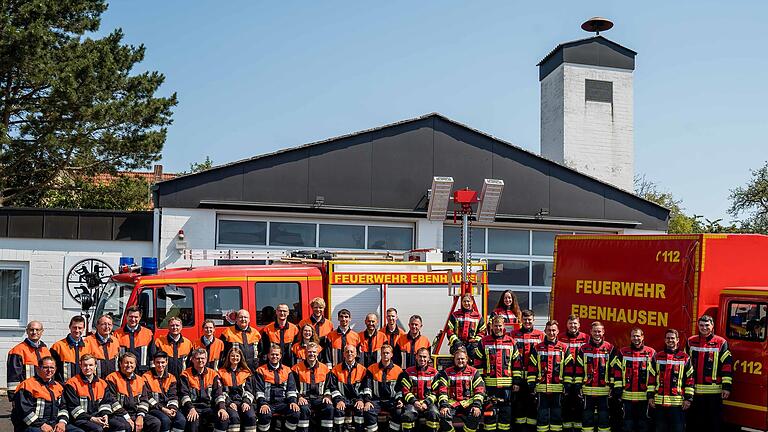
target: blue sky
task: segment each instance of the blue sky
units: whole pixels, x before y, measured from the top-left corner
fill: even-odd
[[[539,153],[539,86],[536,63],[559,43],[589,36],[578,27],[585,19],[597,15],[613,19],[616,27],[603,35],[638,52],[635,75],[635,170],[681,199],[688,212],[727,220],[728,190],[747,182],[750,169],[760,168],[768,158],[768,83],[768,33],[765,29],[768,2],[679,1],[658,2],[552,1],[548,2],[470,1],[239,1],[123,0],[113,2],[103,17],[102,32],[123,28],[126,43],[147,45],[147,55],[138,70],[158,70],[167,76],[161,93],[178,92],[179,101],[162,158],[166,171],[179,171],[208,156],[220,164],[429,113],[435,111],[534,152]]]

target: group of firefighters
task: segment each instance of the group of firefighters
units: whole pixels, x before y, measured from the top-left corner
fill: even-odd
[[[326,305],[321,297],[311,300],[313,315],[296,325],[290,322],[288,304],[276,306],[276,321],[259,330],[251,326],[250,312],[240,309],[235,323],[216,338],[214,321],[204,321],[202,338],[193,342],[181,335],[182,321],[177,316],[167,320],[168,335],[155,338],[153,332],[141,324],[141,309],[129,306],[124,326],[114,331],[111,316],[99,316],[94,333],[85,337],[85,320],[78,315],[71,319],[69,335],[49,348],[42,342],[43,324],[34,320],[27,325],[27,338],[8,353],[8,385],[15,431],[96,432],[269,431],[276,416],[281,419],[283,430],[377,431],[380,418],[388,418],[389,431],[409,431],[422,427],[432,431],[453,431],[455,419],[462,419],[464,431],[474,432],[482,425],[484,431],[610,431],[613,424],[625,431],[683,431],[687,419],[692,430],[718,430],[722,400],[729,398],[733,360],[724,339],[713,334],[713,319],[706,314],[698,319],[699,334],[690,338],[682,351],[677,330],[667,329],[664,347],[658,351],[644,345],[643,330],[637,327],[631,331],[631,346],[619,349],[606,341],[602,323],[592,322],[589,334],[582,333],[578,316],[568,316],[565,333],[560,333],[558,321],[548,321],[543,332],[534,328],[534,312],[520,309],[513,292],[505,291],[487,321],[479,312],[470,293],[461,297],[461,307],[451,315],[446,329],[453,363],[439,371],[432,365],[430,340],[421,334],[422,320],[417,314],[409,318],[407,331],[398,328],[397,310],[388,308],[384,325],[380,329],[377,314],[367,314],[363,331],[356,333],[350,329],[351,313],[345,309],[339,310],[337,327],[324,317]]]

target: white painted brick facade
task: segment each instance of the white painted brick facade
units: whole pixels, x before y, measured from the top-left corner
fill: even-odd
[[[159,251],[157,255],[159,259],[159,268],[187,266],[192,263],[183,259],[176,247],[176,241],[179,230],[183,230],[188,249],[215,249],[216,241],[216,211],[212,209],[194,209],[164,208],[160,213]],[[214,261],[195,261],[194,266],[214,265]]]
[[[631,192],[633,187],[634,167],[633,122],[633,71],[564,63],[548,75],[541,83],[541,152],[543,156]],[[613,82],[613,104],[585,100],[585,79]]]

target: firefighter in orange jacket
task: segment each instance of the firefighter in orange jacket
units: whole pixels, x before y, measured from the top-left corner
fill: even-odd
[[[180,409],[177,393],[177,389],[178,385],[176,377],[168,373],[167,369],[168,363],[168,355],[163,351],[157,351],[153,358],[153,366],[152,370],[145,372],[142,377],[146,381],[149,393],[148,403],[149,411],[149,415],[158,419],[161,423],[160,432],[182,432],[186,425],[186,420]]]
[[[239,425],[241,431],[248,432],[255,431],[257,425],[254,402],[255,399],[250,370],[247,366],[242,351],[238,348],[233,346],[227,354],[223,364],[219,371],[219,375],[222,381],[223,393],[226,397],[225,403],[230,419],[230,430],[236,429]]]
[[[576,383],[576,357],[578,349],[589,340],[590,336],[585,333],[580,331],[580,318],[576,315],[572,314],[567,317],[567,332],[559,334],[559,340],[563,342],[569,349],[569,353],[574,360],[570,364],[566,366],[566,374],[571,377],[574,384]],[[581,432],[582,427],[583,405],[583,401],[582,397],[579,393],[577,385],[572,385],[570,390],[566,394],[563,403],[562,411],[563,423],[563,430],[566,432]]]
[[[198,340],[193,343],[193,349],[203,348],[207,351],[208,357],[208,367],[218,371],[224,352],[224,343],[222,340],[215,337],[215,325],[214,321],[210,319],[206,319],[202,325],[202,335],[199,340]]]
[[[35,376],[35,369],[39,364],[40,360],[45,357],[50,357],[51,353],[45,343],[41,340],[44,330],[43,324],[38,321],[30,321],[26,327],[26,331],[27,337],[20,343],[15,346],[8,352],[7,361],[7,375],[8,397],[12,402],[15,389],[20,383],[28,378]]]
[[[297,403],[297,392],[295,380],[290,368],[281,363],[282,351],[281,345],[273,344],[269,347],[267,363],[259,367],[254,374],[254,389],[256,401],[258,408],[258,431],[270,431],[272,418],[275,413],[282,415],[285,422],[286,430],[296,430],[299,420],[299,413],[300,409]]]
[[[460,308],[452,313],[448,320],[447,333],[449,345],[452,353],[459,346],[463,346],[467,349],[472,365],[476,366],[474,357],[477,344],[485,333],[485,323],[475,304],[474,298],[471,293],[466,293],[461,296]]]
[[[329,368],[333,368],[333,366],[344,362],[344,350],[347,345],[351,345],[357,348],[360,342],[358,334],[350,329],[351,314],[349,310],[345,309],[341,309],[337,314],[339,326],[327,335],[323,351],[325,362]]]
[[[480,360],[487,392],[486,405],[490,408],[485,411],[484,423],[486,430],[498,430],[507,431],[511,429],[513,416],[512,409],[513,394],[518,392],[522,383],[522,365],[520,353],[517,349],[514,338],[505,332],[507,322],[504,316],[496,315],[491,320],[491,333],[483,337],[477,347],[475,357]]]
[[[337,432],[344,430],[345,417],[352,415],[355,432],[361,432],[365,431],[364,416],[365,402],[370,401],[371,391],[367,377],[367,369],[357,361],[357,347],[350,344],[343,347],[344,361],[336,365],[329,374],[326,386],[326,394],[330,397],[335,408],[333,420],[334,428]]]
[[[389,430],[394,432],[401,430],[402,409],[404,405],[402,398],[402,382],[405,377],[404,371],[393,362],[393,346],[386,344],[381,347],[381,361],[368,366],[368,381],[371,391],[371,400],[364,403],[364,421],[367,430],[371,430],[377,423],[378,416],[383,410],[389,414]]]
[[[421,334],[422,322],[421,316],[417,315],[412,315],[409,320],[409,331],[399,337],[395,350],[394,359],[402,359],[402,363],[401,367],[405,369],[416,365],[416,353],[421,348],[431,348],[431,344],[428,338]]]
[[[191,355],[191,362],[192,366],[184,370],[178,380],[178,394],[183,411],[186,417],[187,424],[186,428],[187,432],[198,432],[202,418],[209,420],[213,423],[214,432],[223,432],[228,429],[230,421],[229,415],[225,406],[226,396],[223,394],[221,380],[217,372],[207,367],[207,352],[203,349],[195,349]]]
[[[104,315],[98,318],[96,325],[96,332],[84,338],[87,352],[95,357],[97,361],[97,373],[103,380],[110,374],[118,369],[118,361],[120,353],[119,341],[112,335],[113,325],[113,321],[110,315]]]
[[[310,306],[312,309],[312,315],[309,317],[301,321],[298,326],[300,329],[307,325],[311,325],[315,330],[315,332],[318,336],[321,346],[325,343],[325,338],[334,328],[334,327],[330,320],[325,318],[325,312],[326,304],[323,298],[319,297],[311,299]]]
[[[168,319],[168,334],[164,337],[155,339],[156,351],[162,351],[166,353],[168,357],[168,365],[167,372],[177,378],[185,368],[189,354],[193,351],[193,346],[190,340],[186,338],[181,334],[182,326],[182,320],[178,317],[172,317]]]
[[[297,430],[301,432],[308,432],[313,414],[319,422],[320,431],[330,432],[333,427],[333,418],[334,410],[330,396],[325,395],[327,378],[330,374],[330,369],[318,359],[320,347],[317,342],[309,342],[305,349],[306,358],[298,362],[292,368],[297,387],[297,400],[300,410],[300,415]]]
[[[259,362],[261,333],[255,328],[250,326],[250,314],[246,309],[241,309],[237,314],[236,323],[222,333],[220,337],[224,344],[223,352],[227,354],[233,346],[239,347],[245,356],[246,363],[253,372],[258,366]]]
[[[557,338],[559,331],[557,320],[549,320],[545,326],[545,337],[544,341],[534,346],[531,351],[527,377],[528,388],[536,396],[538,408],[537,425],[537,432],[556,431],[562,431],[562,398],[570,389],[573,384],[573,377],[566,373],[568,366],[573,360],[566,345]]]
[[[405,331],[398,326],[398,313],[396,308],[390,306],[386,312],[384,326],[378,331],[385,336],[386,342],[395,348],[393,360],[396,364],[403,366],[401,353],[398,352],[397,344],[400,336],[406,333]]]
[[[707,430],[716,432],[721,429],[721,417],[723,400],[728,399],[730,395],[732,385],[733,357],[729,350],[727,341],[723,338],[714,334],[714,325],[713,318],[708,315],[702,315],[698,321],[699,334],[691,337],[687,341],[686,350],[690,358],[694,373],[694,395],[692,407],[689,417],[690,427],[694,430]]]
[[[142,430],[146,432],[159,432],[161,425],[160,420],[148,414],[149,408],[149,389],[144,379],[136,374],[137,368],[137,358],[133,353],[127,352],[121,355],[119,361],[119,370],[109,375],[106,379],[110,386],[112,392],[116,397],[117,401],[113,404],[113,414],[124,418],[130,425],[130,430]]]
[[[585,401],[582,422],[582,428],[583,432],[592,431],[597,428],[598,432],[610,432],[610,423],[608,401],[615,379],[614,361],[617,355],[615,347],[604,339],[604,327],[601,322],[596,321],[591,324],[590,340],[577,351],[576,364],[576,384],[579,385]]]
[[[53,379],[56,369],[56,362],[51,356],[45,356],[40,359],[34,376],[26,379],[17,386],[14,396],[14,402],[11,417],[15,432],[84,432],[69,423],[70,418],[62,397],[64,387]]]
[[[57,381],[64,383],[72,377],[77,376],[80,372],[80,357],[88,352],[85,345],[83,337],[85,330],[85,317],[78,315],[71,318],[69,325],[70,332],[65,338],[54,343],[51,349],[51,355],[56,360],[57,366],[57,372],[56,377]]]
[[[404,405],[401,425],[404,432],[409,432],[414,429],[419,418],[424,418],[426,429],[435,432],[439,429],[439,412],[436,405],[437,395],[433,388],[433,382],[438,372],[435,368],[430,365],[431,358],[429,349],[421,348],[417,351],[416,358],[417,365],[406,369],[401,383]]]
[[[458,415],[464,415],[464,432],[475,432],[481,419],[485,393],[485,384],[479,371],[473,367],[468,365],[468,356],[465,347],[458,347],[454,353],[454,365],[439,372],[436,377],[434,385],[437,389],[441,431],[453,431],[453,418]]]
[[[97,360],[92,354],[84,354],[80,359],[80,374],[69,379],[64,386],[63,398],[70,415],[71,423],[87,432],[101,432],[105,429],[112,431],[130,431],[130,424],[122,417],[113,415],[113,405],[116,399],[108,382],[98,377],[97,373]]]
[[[522,361],[521,369],[523,382],[527,382],[527,374],[531,349],[537,344],[542,342],[544,338],[544,333],[534,327],[535,315],[531,309],[526,309],[521,312],[521,327],[511,333],[516,342],[517,348],[520,353]],[[515,416],[515,422],[519,430],[523,431],[533,429],[537,422],[537,414],[536,401],[528,391],[518,392],[513,408]]]
[[[380,349],[387,341],[387,337],[379,331],[377,327],[378,323],[378,316],[374,313],[369,313],[365,319],[366,329],[359,333],[361,361],[366,368],[378,362],[380,358]]]
[[[685,428],[685,421],[684,412],[691,406],[691,402],[694,396],[694,373],[689,356],[684,351],[679,349],[679,335],[677,331],[669,328],[665,334],[665,350],[656,353],[652,361],[647,397],[649,406],[654,409],[656,432],[682,432]],[[711,430],[707,428],[700,430]]]
[[[288,304],[282,303],[276,307],[276,320],[262,329],[263,350],[266,354],[271,345],[278,345],[281,350],[281,362],[289,367],[293,365],[291,350],[292,346],[299,338],[299,330],[297,326],[289,321],[290,310]]]
[[[137,373],[142,374],[151,368],[151,363],[155,352],[155,348],[153,332],[140,324],[142,315],[141,310],[139,306],[131,306],[126,309],[126,326],[115,331],[114,336],[118,341],[121,349],[121,354],[127,352],[132,353],[137,359]]]
[[[645,432],[649,430],[647,398],[648,385],[651,375],[650,371],[652,360],[656,353],[654,349],[644,345],[644,334],[641,328],[632,328],[630,335],[631,345],[618,350],[618,356],[615,363],[617,372],[615,388],[622,401],[623,409],[623,432]]]

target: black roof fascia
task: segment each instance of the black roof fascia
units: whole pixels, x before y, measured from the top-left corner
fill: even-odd
[[[537,64],[539,68],[539,80],[542,80],[563,63],[571,63],[631,70],[635,70],[635,60],[636,52],[601,36],[587,38],[563,43],[554,49]]]
[[[71,240],[142,241],[152,241],[153,211],[127,211],[76,209],[20,208],[10,207],[0,207],[0,238],[59,239]]]

